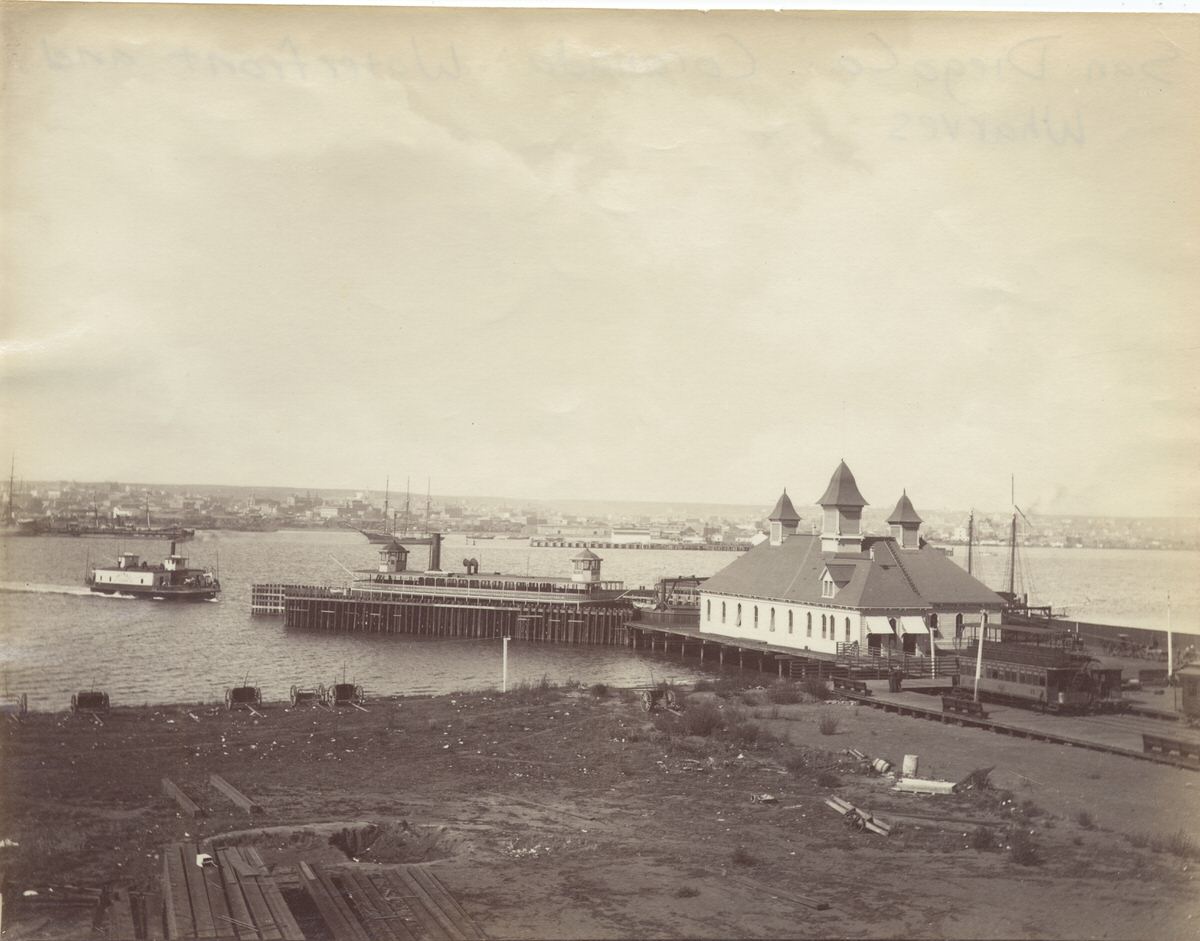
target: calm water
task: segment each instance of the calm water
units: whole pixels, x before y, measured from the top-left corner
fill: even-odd
[[[168,547],[155,541],[52,537],[0,539],[0,666],[10,692],[27,692],[34,707],[61,708],[75,691],[96,685],[122,703],[217,700],[245,678],[271,699],[285,698],[291,685],[329,684],[344,673],[372,693],[438,693],[500,685],[500,641],[435,641],[406,638],[285,631],[279,618],[249,617],[250,584],[267,581],[341,584],[349,579],[344,570],[373,567],[378,552],[356,533],[332,531],[287,531],[276,533],[201,533],[184,547],[193,564],[219,566],[224,591],[218,603],[177,604],[95,596],[81,585],[89,559],[111,561],[123,548],[157,561]],[[1200,553],[1039,549],[1024,552],[1031,595],[1084,620],[1150,627],[1165,627],[1165,594],[1171,591],[1174,628],[1200,634]],[[700,675],[681,663],[618,648],[566,647],[511,643],[509,681],[576,678],[588,684],[637,685],[664,678],[687,679]],[[533,549],[523,542],[499,539],[468,544],[462,536],[447,539],[442,564],[456,569],[465,556],[479,559],[482,570],[554,575],[568,574],[574,549]],[[710,575],[737,556],[729,552],[604,550],[604,575],[637,587],[668,575]],[[1003,549],[985,549],[977,556],[981,577],[995,588],[1003,583],[1006,554]],[[417,548],[409,559],[411,568],[425,567],[425,550]]]

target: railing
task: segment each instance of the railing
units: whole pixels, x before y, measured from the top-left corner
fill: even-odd
[[[643,622],[649,625],[656,624],[663,625],[699,627],[699,609],[691,611],[651,611],[635,608],[631,620]],[[720,640],[721,638],[714,636],[714,640]]]

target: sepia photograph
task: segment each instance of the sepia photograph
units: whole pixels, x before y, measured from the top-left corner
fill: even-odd
[[[474,941],[478,939],[1181,939],[1200,935],[1200,21],[1183,2],[1161,12],[244,5],[0,1],[0,593],[0,940],[17,941]]]

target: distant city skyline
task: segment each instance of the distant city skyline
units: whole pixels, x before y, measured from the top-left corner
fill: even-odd
[[[1191,17],[877,14],[135,7],[15,3],[5,10],[6,123],[0,383],[0,458],[16,452],[19,477],[152,480],[377,491],[412,472],[414,491],[529,494],[531,498],[752,504],[788,491],[799,504],[816,499],[843,457],[873,507],[891,507],[905,489],[918,507],[1008,507],[1011,476],[1027,513],[1156,517],[1200,515],[1200,283],[1200,177],[1188,171],[1200,133],[1200,44]]]

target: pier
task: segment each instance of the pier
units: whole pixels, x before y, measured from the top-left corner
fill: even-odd
[[[671,542],[618,542],[594,539],[558,539],[533,537],[528,541],[531,548],[576,548],[601,549],[670,550],[715,551],[726,551],[743,552],[751,547],[749,543],[693,543]]]

